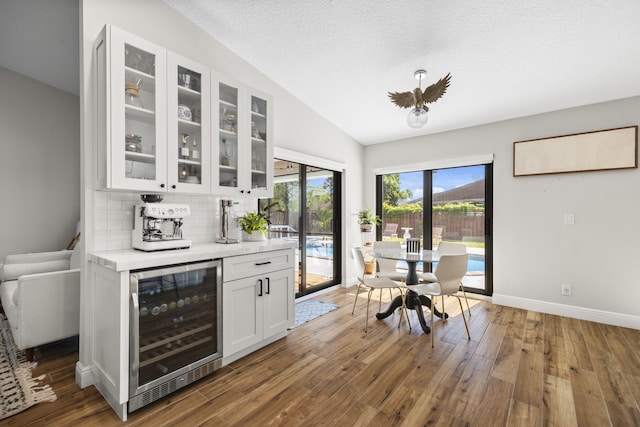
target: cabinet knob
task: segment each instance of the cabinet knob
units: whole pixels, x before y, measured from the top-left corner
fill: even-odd
[[[160,184],[161,189],[162,188],[165,188],[165,184],[163,183],[164,184]]]
[[[250,194],[251,192],[251,190],[247,190],[247,193]]]
[[[240,193],[243,194],[244,192],[244,190],[240,190]]]
[[[176,185],[175,184],[171,186],[172,189],[176,189]]]

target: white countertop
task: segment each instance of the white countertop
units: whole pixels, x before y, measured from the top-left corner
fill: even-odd
[[[142,269],[174,264],[193,262],[209,259],[214,259],[277,250],[294,248],[298,243],[294,241],[273,239],[259,242],[243,242],[235,244],[219,244],[215,243],[195,244],[187,249],[178,249],[150,252],[146,252],[133,249],[114,251],[93,252],[89,254],[89,261],[116,271],[122,271]]]

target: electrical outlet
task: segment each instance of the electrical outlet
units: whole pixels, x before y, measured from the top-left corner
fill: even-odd
[[[571,296],[572,294],[572,290],[571,285],[567,284],[562,284],[561,287],[561,292],[563,296]]]
[[[564,224],[567,225],[574,225],[575,223],[575,214],[571,213],[565,213],[564,216]]]

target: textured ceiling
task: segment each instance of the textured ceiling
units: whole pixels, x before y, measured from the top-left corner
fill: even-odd
[[[359,142],[369,144],[438,132],[632,96],[640,94],[640,0],[594,0],[449,0],[443,1],[307,0],[285,1],[226,0],[164,0],[171,6]],[[406,123],[407,111],[393,106],[387,97],[387,91],[405,91],[418,87],[412,73],[421,67],[429,71],[423,88],[449,73],[453,76],[450,88],[443,98],[430,106],[429,121],[422,129],[410,129]]]
[[[482,0],[401,0],[397,1],[355,0],[164,0],[170,5],[359,142],[368,144],[449,130],[587,104],[640,95],[640,0]],[[0,0],[0,65],[71,93],[78,94],[78,0]],[[451,72],[452,84],[444,97],[430,106],[429,122],[421,130],[410,129],[406,123],[407,112],[392,105],[386,91],[405,91],[417,87],[413,72],[424,67],[428,72],[424,87]]]

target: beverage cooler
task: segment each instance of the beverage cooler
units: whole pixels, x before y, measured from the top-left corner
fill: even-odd
[[[221,335],[221,260],[177,265],[145,270],[132,271],[130,277],[131,300],[130,339],[130,375],[128,411],[131,412],[207,375],[220,368],[222,360]]]

